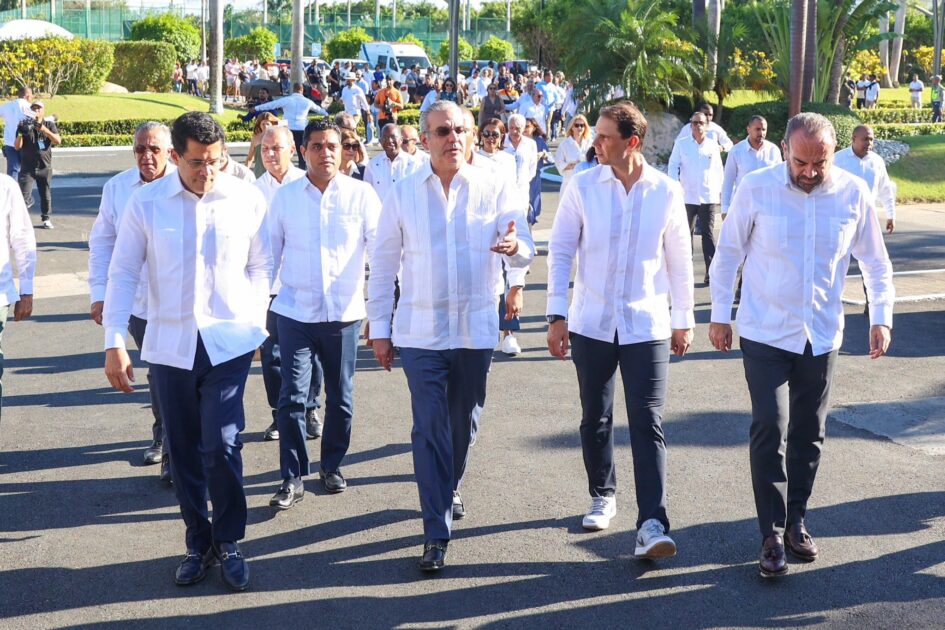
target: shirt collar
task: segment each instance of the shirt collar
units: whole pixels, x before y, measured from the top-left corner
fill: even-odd
[[[654,168],[643,158],[643,168],[640,177],[631,189],[639,184],[649,185],[655,182],[658,176],[658,171]],[[614,181],[622,186],[622,182],[617,178],[613,171],[612,167],[605,165],[599,165],[600,172],[598,176],[598,183],[604,183],[610,181]]]
[[[419,173],[421,181],[427,182],[431,178],[437,178],[432,168],[432,160],[425,160],[417,171]],[[464,161],[454,179],[458,177],[464,181],[468,182],[472,174],[475,167],[465,162]]]

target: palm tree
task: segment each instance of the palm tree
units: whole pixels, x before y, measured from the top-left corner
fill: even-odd
[[[707,16],[706,20],[709,34],[712,40],[718,41],[721,29],[722,14],[724,9],[724,0],[708,0]],[[718,52],[714,47],[710,50],[708,67],[711,75],[715,75],[717,66],[719,61],[718,56]]]
[[[587,104],[593,108],[608,100],[616,87],[621,88],[625,96],[644,108],[662,109],[673,101],[674,93],[690,94],[694,73],[694,47],[675,35],[676,14],[663,9],[659,0],[575,0],[573,10],[567,22],[561,25],[563,40],[571,43],[562,60],[564,71],[575,78],[578,89],[588,88],[589,93]]]
[[[800,113],[803,93],[807,30],[806,23],[808,10],[807,5],[808,0],[792,0],[791,7],[790,30],[790,72],[789,95],[789,117]]]
[[[817,31],[818,23],[818,0],[807,0],[808,4],[807,9],[804,66],[804,75],[802,93],[802,99],[805,103],[813,100],[815,84],[818,67],[817,47],[818,43]]]
[[[217,115],[223,113],[222,89],[223,69],[223,45],[224,41],[223,32],[223,0],[209,0],[209,12],[211,27],[209,73],[209,112]]]
[[[304,74],[302,61],[304,42],[304,19],[303,0],[293,0],[292,9],[291,54],[291,81],[294,83],[304,83]]]

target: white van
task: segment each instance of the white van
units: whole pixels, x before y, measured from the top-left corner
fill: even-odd
[[[414,44],[391,42],[372,42],[362,44],[360,55],[362,59],[367,61],[372,71],[379,65],[386,76],[403,83],[410,68],[415,65],[419,66],[421,72],[425,73],[431,66],[429,59],[421,47]]]

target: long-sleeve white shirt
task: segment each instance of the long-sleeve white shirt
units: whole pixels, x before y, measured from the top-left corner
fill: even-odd
[[[89,276],[88,280],[91,302],[104,301],[106,292],[109,268],[122,218],[130,197],[147,183],[141,180],[140,173],[136,166],[116,175],[107,181],[103,188],[98,214],[91,229],[89,237]],[[140,318],[146,318],[147,313],[148,273],[146,262],[141,267],[140,279],[135,297],[132,314]],[[168,176],[176,173],[178,167],[168,162],[163,176]]]
[[[295,166],[290,165],[281,183],[267,171],[253,183],[262,193],[265,199],[267,207],[271,212],[271,205],[276,192],[284,185],[306,176],[306,171]],[[275,267],[271,276],[271,295],[277,295],[281,286]],[[279,262],[274,260],[274,266]]]
[[[33,117],[33,113],[31,109],[31,103],[26,99],[20,98],[6,102],[0,109],[0,116],[4,121],[4,145],[13,147],[15,142],[17,129],[20,122],[26,118]]]
[[[538,164],[538,151],[536,142],[523,134],[517,147],[512,146],[511,142],[507,138],[504,150],[514,157],[516,166],[514,182],[518,193],[526,204],[528,203],[531,180],[535,177]]]
[[[187,370],[193,367],[199,333],[213,366],[253,351],[267,336],[265,325],[272,262],[266,218],[266,206],[262,194],[251,184],[222,173],[217,176],[212,190],[200,197],[184,189],[179,175],[166,177],[138,190],[130,199],[121,222],[109,272],[104,311],[105,348],[124,347],[126,330],[142,263],[148,262],[148,331],[140,354],[145,361]]]
[[[549,243],[547,314],[568,315],[568,331],[611,343],[616,337],[620,345],[670,338],[672,329],[689,329],[694,327],[693,271],[691,242],[681,188],[676,183],[646,163],[641,177],[628,192],[609,166],[599,166],[576,174],[563,195],[554,222]],[[577,262],[572,304],[568,309],[568,289],[575,258]]]
[[[19,185],[10,177],[0,172],[0,219],[6,243],[0,244],[0,296],[0,306],[7,306],[16,303],[21,295],[32,295],[36,261],[36,244],[34,230]],[[12,249],[16,261],[19,283],[19,291],[14,280],[10,254]]]
[[[681,183],[686,204],[720,204],[724,172],[718,142],[706,135],[701,143],[697,143],[691,135],[676,139],[668,164],[668,176]]]
[[[388,158],[386,153],[382,152],[371,159],[366,166],[363,181],[369,183],[374,189],[379,199],[383,202],[393,185],[420,169],[423,163],[422,158],[411,155],[401,150],[393,161]]]
[[[500,151],[490,154],[481,150],[472,154],[470,165],[487,170],[495,180],[505,179],[507,185],[514,186],[515,163],[512,155],[504,151]],[[506,274],[509,286],[524,286],[529,267],[517,267],[513,268],[505,267]],[[506,281],[500,278],[500,282],[497,286],[497,295],[504,295]]]
[[[372,251],[381,204],[373,189],[364,182],[339,174],[334,177],[323,194],[307,177],[300,178],[282,187],[274,196],[269,216],[274,268],[282,285],[271,307],[272,311],[300,322],[351,322],[366,317],[364,298],[364,266]]]
[[[568,137],[559,145],[555,153],[554,158],[557,170],[562,177],[562,183],[560,189],[562,193],[567,187],[574,174],[574,167],[586,160],[586,153],[593,143],[590,137],[583,139],[579,143],[572,137]],[[569,165],[573,167],[568,169]]]
[[[426,94],[421,104],[419,111],[422,113],[428,110],[439,98],[439,93],[434,87]]]
[[[870,150],[864,158],[857,157],[850,146],[834,154],[834,165],[864,180],[873,195],[874,204],[883,206],[887,219],[895,220],[896,190],[896,184],[889,178],[883,158]]]
[[[372,339],[391,338],[394,279],[400,269],[401,293],[393,324],[393,342],[399,346],[438,350],[461,348],[484,349],[494,347],[498,333],[498,319],[496,290],[502,257],[489,250],[504,238],[510,221],[515,221],[519,246],[517,254],[504,258],[509,267],[526,267],[536,252],[526,223],[526,209],[503,179],[496,180],[487,170],[464,164],[452,180],[447,195],[428,162],[421,170],[395,185],[384,203],[377,231],[368,284],[368,312]]]
[[[289,129],[295,131],[303,131],[308,123],[309,111],[321,116],[329,116],[327,111],[301,94],[296,92],[288,96],[255,106],[255,111],[271,111],[277,109],[282,109],[285,121]]]
[[[725,163],[721,197],[721,214],[726,215],[735,190],[743,177],[753,171],[783,162],[780,149],[773,143],[766,140],[762,140],[762,146],[756,150],[746,138],[736,144],[729,152]]]
[[[841,298],[851,254],[858,259],[868,294],[871,324],[891,326],[894,297],[892,270],[869,190],[863,180],[835,167],[824,182],[808,194],[792,183],[785,163],[749,173],[739,185],[722,229],[710,270],[712,305],[711,322],[730,324],[737,269],[744,260],[742,292],[736,320],[740,336],[801,355],[809,341],[816,357],[841,346],[844,322]]]
[[[714,122],[709,122],[705,131],[706,136],[715,140],[719,145],[722,151],[730,151],[734,144],[729,137],[726,132],[721,126]],[[677,139],[692,136],[691,123],[686,123],[677,136]]]
[[[355,85],[346,85],[342,90],[341,97],[344,107],[344,112],[355,117],[360,116],[362,111],[369,111],[370,106],[366,98],[365,92],[359,87]]]

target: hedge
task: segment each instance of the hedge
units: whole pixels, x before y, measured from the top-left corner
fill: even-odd
[[[71,94],[96,94],[111,72],[113,61],[113,45],[108,42],[88,40],[80,38],[66,39],[59,37],[47,37],[42,39],[10,40],[0,42],[0,92],[11,93],[21,85],[29,85],[35,90],[54,96],[58,93]]]
[[[878,109],[858,110],[856,113],[863,122],[868,124],[889,123],[926,123],[930,121],[931,115],[931,109],[893,108]]]
[[[941,135],[945,134],[945,123],[902,124],[900,123],[880,123],[872,126],[876,139],[895,139],[908,136]]]
[[[76,134],[72,135],[62,134],[62,147],[76,147],[123,146],[131,147],[133,143],[133,133],[126,133],[106,134],[100,133],[90,133],[88,134]],[[228,143],[235,142],[249,142],[253,133],[245,131],[226,132],[226,140]]]
[[[776,144],[780,143],[787,125],[788,117],[788,103],[784,101],[771,101],[737,106],[724,110],[724,126],[732,136],[743,138],[748,122],[753,115],[760,115],[765,117],[768,123],[768,139]],[[856,114],[843,106],[823,103],[806,103],[803,108],[805,112],[814,112],[826,116],[833,124],[837,137],[837,148],[843,148],[849,145],[854,128],[862,123]]]
[[[110,75],[114,62],[114,44],[107,41],[79,39],[78,43],[81,62],[75,76],[60,86],[59,93],[66,94],[97,94]]]
[[[165,42],[147,41],[125,41],[115,43],[114,55],[115,59],[109,81],[122,86],[131,91],[169,91],[171,84],[172,74],[175,68],[176,54],[173,46]]]

